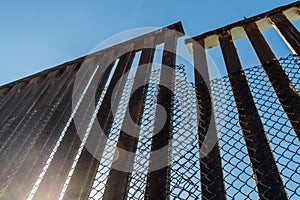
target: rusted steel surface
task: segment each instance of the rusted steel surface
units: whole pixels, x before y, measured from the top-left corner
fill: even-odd
[[[246,78],[242,71],[242,67],[230,35],[225,33],[219,37],[221,48],[225,62],[236,105],[239,116],[240,127],[241,126],[253,172],[258,190],[259,199],[288,199],[286,192],[270,148],[266,134],[258,112]]]
[[[276,57],[261,33],[255,24],[249,24],[244,27],[246,32],[253,47],[257,55],[272,86],[276,94],[278,99],[282,106],[289,120],[292,125],[298,139],[300,142],[300,99],[299,95],[295,89],[293,83],[292,83],[282,67],[279,63]]]
[[[64,181],[72,164],[72,161],[74,158],[81,141],[77,133],[77,129],[76,128],[73,119],[68,127],[65,123],[65,127],[58,132],[59,136],[51,136],[57,138],[61,136],[65,130],[66,132],[59,145],[56,152],[53,157],[51,163],[48,164],[48,170],[44,172],[44,176],[34,196],[34,199],[54,199],[58,197],[60,193],[60,189],[62,188]],[[71,100],[72,94],[65,103],[69,106],[69,107],[67,111],[72,113],[72,109],[71,104],[72,98]],[[73,90],[78,90],[75,88],[73,88],[74,80],[74,76],[71,83],[71,87],[69,92],[73,92]],[[64,120],[70,120],[71,113],[67,113]],[[57,143],[57,140],[53,141]],[[48,152],[48,156],[51,152]],[[65,104],[61,106],[66,106]],[[41,173],[40,171],[37,175]],[[57,184],[52,184],[54,182]],[[47,195],[44,193],[47,192]],[[82,63],[78,63],[79,65]],[[49,157],[46,158],[49,159]]]
[[[281,176],[286,180],[285,168],[280,171],[277,167],[282,161],[273,157],[273,149],[268,145],[274,141],[267,139],[265,128],[258,113],[245,72],[242,68],[233,40],[248,36],[268,78],[299,140],[300,140],[300,99],[299,94],[262,35],[262,30],[272,27],[270,20],[294,53],[299,54],[299,32],[290,22],[299,18],[299,1],[195,37],[187,40],[194,59],[194,78],[191,84],[193,97],[185,96],[186,103],[198,102],[197,120],[188,122],[186,127],[178,125],[182,118],[178,97],[173,94],[173,88],[183,87],[182,92],[189,92],[188,87],[177,81],[177,75],[185,77],[176,64],[177,39],[185,34],[180,22],[124,42],[31,76],[0,87],[0,199],[25,199],[29,197],[35,199],[95,199],[99,198],[108,199],[127,199],[131,198],[156,199],[188,198],[217,199],[236,198],[235,194],[231,194],[232,188],[236,189],[235,185],[228,182],[228,171],[231,160],[226,160],[226,153],[233,154],[240,162],[247,163],[225,147],[220,146],[218,140],[227,145],[231,141],[224,141],[224,137],[231,134],[239,134],[242,142],[234,137],[234,143],[246,148],[244,157],[249,158],[250,179],[256,180],[249,192],[254,193],[261,199],[287,199],[286,187],[291,198],[300,197],[300,186],[293,186],[289,180],[283,184]],[[211,83],[205,49],[213,47],[220,44],[228,75],[228,92],[233,93],[231,114],[239,119],[227,115],[224,120],[234,127],[239,124],[238,131],[232,130],[218,138],[220,116],[216,116],[218,104],[214,109]],[[139,139],[140,127],[132,127],[130,134],[124,131],[130,118],[138,125],[144,125],[143,116],[151,114],[147,107],[150,103],[147,99],[148,92],[158,90],[158,94],[154,96],[155,108],[159,104],[165,109],[166,119],[161,130],[161,112],[157,108],[149,119],[155,123],[146,142]],[[106,177],[97,177],[99,170],[105,163],[100,162],[104,152],[109,145],[107,141],[112,133],[117,134],[115,155],[119,156],[109,164]],[[135,167],[135,159],[140,147],[140,141],[148,155],[143,180],[139,180],[139,176],[132,176],[131,170]],[[160,85],[148,87],[147,83],[155,70],[151,68],[159,43],[164,45],[160,71],[160,75],[155,75]],[[194,142],[185,147],[189,151],[175,162],[169,163],[180,150],[173,144],[184,145],[186,141],[182,140],[182,144],[178,144],[179,137],[186,138],[188,134],[195,134]],[[124,103],[122,99],[125,91],[130,97],[128,105],[129,112],[115,120],[114,104],[118,106]],[[136,74],[133,79],[128,79],[128,72],[132,72],[132,64],[139,50],[141,54]],[[205,139],[208,134],[212,136],[211,140],[216,142],[209,152]],[[121,129],[114,133],[115,123],[121,117],[123,121]],[[100,189],[93,184],[103,178],[105,185]],[[99,123],[105,135],[100,134],[96,122]],[[159,154],[159,162],[155,153],[165,148],[167,150]],[[240,189],[240,193],[248,198],[253,197]],[[132,156],[123,155],[120,150],[133,153]],[[129,171],[117,170],[120,164]],[[292,131],[291,127],[285,126],[280,130],[287,129]],[[235,178],[240,179],[240,174],[232,174]],[[91,198],[92,190],[97,190],[96,194]],[[290,180],[294,183],[295,171]],[[131,89],[139,85],[143,86],[135,90]],[[296,144],[289,144],[288,148],[293,145],[293,152]],[[290,160],[297,162],[295,155]],[[244,184],[249,188],[247,179]],[[124,86],[130,82],[133,86]],[[84,69],[84,74],[77,73]]]
[[[108,136],[114,119],[111,110],[110,106],[113,98],[115,103],[119,102],[122,91],[122,87],[124,87],[127,76],[135,55],[135,52],[130,52],[120,57],[120,60],[113,75],[103,100],[101,104],[97,118],[101,127],[104,132]],[[99,165],[99,160],[92,155],[85,147],[79,159],[78,164],[75,169],[75,173],[71,181],[73,183],[66,193],[65,199],[73,198],[74,199],[86,199],[92,183],[90,182],[94,177]],[[103,152],[106,144],[106,138],[100,138],[95,135],[99,134],[97,130],[93,127],[89,136],[90,140],[95,140],[96,137],[98,139],[91,142],[97,142],[96,146],[97,148],[97,155],[101,158]],[[124,84],[119,85],[117,97],[116,96],[112,97],[112,92],[117,86],[119,79]],[[100,82],[100,88],[104,86],[106,82]],[[77,190],[76,194],[73,189],[81,187],[81,190]],[[83,183],[84,185],[80,184]]]
[[[211,99],[211,92],[209,75],[207,62],[206,55],[203,42],[201,42],[201,45],[197,45],[193,44],[194,69],[196,92],[197,97],[199,110],[198,117],[198,135],[199,149],[204,148],[202,145],[207,135],[210,123],[212,125],[210,134],[213,134],[213,138],[217,140],[217,134],[215,122],[215,118],[212,104]],[[199,152],[200,158],[201,187],[202,195],[202,199],[226,199],[223,172],[220,153],[219,147],[219,143],[217,141],[216,143],[210,152],[205,156],[203,152]]]
[[[144,109],[148,85],[148,82],[150,78],[151,69],[154,55],[155,47],[154,49],[155,42],[155,38],[153,37],[149,44],[154,47],[151,49],[142,49],[141,55],[138,67],[133,85],[135,91],[131,91],[130,100],[128,107],[129,112],[124,116],[123,126],[128,126],[128,120],[132,119],[135,124],[139,126],[133,127],[130,133],[124,132],[125,128],[121,128],[120,136],[118,142],[117,147],[126,151],[127,152],[136,153],[139,136],[140,127]],[[112,164],[112,168],[110,171],[104,194],[103,199],[125,199],[129,188],[129,184],[130,172],[126,172],[118,170],[116,166],[127,165],[129,169],[133,169],[134,157],[124,155],[120,152],[118,161]]]
[[[0,121],[3,123],[5,123],[7,119],[8,119],[15,115],[14,112],[16,110],[18,110],[18,108],[24,99],[28,98],[29,95],[31,95],[34,84],[35,86],[35,81],[32,80],[27,84],[25,88],[22,89],[18,95],[18,98],[13,98],[15,99],[8,104],[11,104],[6,106],[1,110],[2,116],[1,114]]]
[[[6,107],[10,104],[10,101],[15,100],[13,99],[17,96],[24,86],[26,86],[26,82],[20,82],[18,83],[13,86],[12,87],[9,91],[7,95],[4,96],[2,101],[1,104],[0,108],[1,114],[3,110],[7,108]],[[2,121],[1,123],[3,123]],[[4,88],[5,90],[5,87]]]
[[[274,9],[258,15],[248,18],[246,18],[242,20],[214,30],[210,31],[186,40],[186,43],[190,43],[193,41],[198,41],[207,40],[206,43],[205,48],[211,48],[219,45],[218,39],[218,35],[223,33],[225,31],[231,32],[234,40],[237,39],[242,38],[246,36],[242,29],[243,26],[252,23],[258,22],[259,25],[261,30],[265,30],[273,27],[270,22],[269,24],[269,18],[273,16],[278,14],[283,13],[287,16],[292,20],[296,20],[300,17],[299,13],[299,9],[300,3],[299,1],[283,6]],[[208,44],[208,40],[209,42],[211,44]]]
[[[299,32],[296,28],[287,18],[283,13],[278,13],[278,14],[271,16],[270,19],[274,24],[276,28],[276,29],[281,35],[284,39],[287,44],[293,52],[295,54],[300,55],[300,36]]]
[[[12,199],[18,197],[18,199],[22,199],[28,195],[31,189],[50,153],[54,146],[55,142],[59,136],[59,134],[55,134],[62,131],[65,123],[67,123],[67,116],[71,116],[70,94],[71,96],[73,88],[72,85],[74,79],[74,75],[76,71],[75,66],[70,66],[66,71],[62,73],[63,78],[60,84],[57,79],[57,84],[61,86],[57,90],[58,93],[55,97],[56,100],[53,101],[59,104],[51,116],[47,124],[41,131],[41,132],[29,154],[26,158],[23,163],[19,165],[19,169],[15,171],[16,175],[12,179],[11,183],[6,185],[9,190],[3,193],[6,195],[1,198],[8,199]]]
[[[92,169],[96,168],[96,161],[91,154],[86,148],[84,148],[81,154],[77,165],[75,169],[69,186],[64,197],[66,199],[86,199],[91,186],[92,182],[90,171]],[[104,72],[98,82],[94,82],[96,83],[94,87],[97,87],[97,91],[95,97],[98,100],[104,91],[105,85],[107,83],[110,73],[112,73],[112,69],[115,63],[111,63]],[[93,108],[91,105],[95,104],[97,102],[90,101],[90,99],[87,105],[88,110]],[[82,123],[86,123],[85,121],[90,119],[86,119],[81,122]],[[97,141],[98,143],[103,142],[101,141]],[[85,161],[89,161],[90,158],[90,163]],[[101,63],[96,63],[99,64]],[[93,134],[93,129],[92,132]]]
[[[3,178],[7,176],[6,172],[10,169],[10,165],[15,163],[7,162],[11,159],[21,159],[18,156],[22,149],[28,135],[28,131],[30,131],[26,127],[31,125],[28,120],[35,117],[33,110],[33,106],[37,101],[41,99],[47,87],[51,81],[40,84],[41,82],[40,76],[34,80],[34,86],[35,90],[32,90],[32,94],[22,102],[24,104],[20,104],[17,111],[21,119],[14,121],[17,123],[12,123],[9,127],[4,133],[3,136],[5,139],[5,141],[0,148],[1,153],[0,157],[3,162],[0,163],[1,169],[0,176],[1,182],[5,182]],[[32,89],[30,87],[26,89]]]
[[[167,115],[163,126],[159,131],[158,128],[159,124],[161,123],[159,117],[159,112],[156,112],[156,120],[154,123],[154,131],[155,135],[152,136],[151,152],[154,152],[160,149],[169,145],[171,139],[172,131],[172,126],[171,122],[172,118],[173,102],[173,93],[170,89],[174,87],[175,68],[176,60],[176,51],[177,37],[179,37],[171,32],[166,34],[165,38],[166,36],[164,47],[162,62],[162,66],[160,78],[159,92],[157,98],[157,104],[160,104],[165,110]],[[169,188],[169,181],[170,173],[169,164],[170,154],[169,150],[162,153],[160,162],[166,164],[166,167],[159,169],[153,169],[152,163],[157,163],[157,158],[150,152],[150,164],[149,168],[150,172],[148,174],[146,187],[145,198],[150,200],[155,199],[164,199],[168,198]],[[166,66],[173,69],[171,74],[167,69],[166,71]],[[161,85],[163,81],[165,85]]]
[[[90,153],[85,149],[84,148],[80,158],[79,163],[76,168],[72,177],[72,181],[71,181],[65,196],[70,199],[81,199],[78,197],[85,196],[87,191],[85,190],[87,182],[86,177],[88,167],[87,167],[90,163],[85,162],[83,163],[82,164],[81,160],[87,157],[84,155],[91,156],[89,155]],[[104,89],[104,87],[108,79],[108,77],[111,72],[114,63],[112,63],[103,74],[99,83],[98,82],[98,88],[97,92],[95,96],[97,98],[99,98]],[[100,64],[98,59],[98,61],[92,65],[95,66]],[[89,102],[90,105],[92,105],[96,102]],[[93,106],[88,106],[89,110]],[[92,180],[87,180],[90,181]],[[78,192],[73,192],[76,191]]]

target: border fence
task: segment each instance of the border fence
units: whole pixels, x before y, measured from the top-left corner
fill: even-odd
[[[300,33],[291,22],[299,18],[299,2],[297,2],[195,37],[184,40],[193,58],[193,72],[177,62],[177,42],[185,33],[180,22],[121,43],[81,58],[0,87],[0,199],[94,199],[282,199],[300,199],[300,67],[299,63],[300,45]],[[206,50],[220,45],[228,75],[210,81]],[[260,66],[243,69],[233,41],[244,37],[248,38],[261,64]],[[261,32],[270,28],[275,28],[293,53],[285,58],[277,58]],[[160,67],[154,66],[154,60],[158,53],[158,45],[163,45]],[[193,73],[194,80],[187,79],[189,73]]]

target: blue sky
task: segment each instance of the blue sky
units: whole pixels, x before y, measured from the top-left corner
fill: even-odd
[[[181,20],[188,36],[193,36],[234,22],[240,20],[244,17],[249,17],[274,8],[283,5],[294,2],[294,0],[232,0],[226,1],[198,0],[176,1],[164,0],[140,1],[108,0],[101,1],[92,0],[86,1],[70,0],[60,1],[56,0],[48,1],[37,1],[33,0],[23,1],[9,0],[1,3],[0,12],[0,85],[22,78],[40,71],[79,57],[89,53],[94,47],[104,40],[115,34],[134,28],[149,27],[162,27]]]

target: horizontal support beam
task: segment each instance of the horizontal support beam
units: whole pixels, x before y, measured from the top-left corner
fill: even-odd
[[[283,6],[261,14],[251,17],[223,27],[207,32],[186,40],[185,42],[187,45],[190,53],[192,54],[192,48],[190,44],[195,41],[198,42],[205,40],[205,49],[209,49],[220,45],[218,38],[220,34],[227,32],[231,34],[233,41],[247,36],[243,28],[244,25],[255,22],[260,30],[262,31],[273,28],[272,24],[269,18],[274,15],[281,13],[283,13],[289,21],[294,21],[300,19],[300,10],[299,12],[300,3],[298,0],[297,2]]]

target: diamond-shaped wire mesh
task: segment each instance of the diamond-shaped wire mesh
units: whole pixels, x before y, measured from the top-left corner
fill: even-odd
[[[259,66],[243,70],[246,77],[263,124],[273,153],[286,189],[290,199],[298,199],[300,196],[300,185],[298,180],[300,180],[300,169],[299,165],[300,159],[300,144],[281,106],[271,85],[268,80],[262,67]],[[222,161],[226,186],[226,193],[229,198],[236,199],[256,199],[258,198],[252,173],[251,167],[242,133],[238,119],[238,117],[228,77],[222,77],[224,78],[212,81],[212,90],[214,101],[214,105],[220,144],[222,157]],[[293,84],[298,91],[300,82],[299,75],[299,59],[295,56],[291,56],[279,60]],[[221,90],[225,93],[219,96]],[[225,107],[226,113],[223,112]],[[224,94],[226,99],[224,101]]]
[[[184,66],[179,64],[176,69],[172,126],[173,126],[171,152],[169,187],[169,199],[199,199],[201,195],[200,165],[197,126],[196,98],[194,83],[188,82]],[[220,151],[225,184],[226,196],[230,199],[259,199],[249,157],[238,118],[235,102],[228,76],[211,81],[212,95],[217,130],[219,138]],[[261,66],[243,70],[251,91],[266,132],[269,143],[287,192],[291,199],[298,199],[300,195],[300,188],[299,183],[300,177],[299,157],[300,145],[288,120]],[[156,97],[158,92],[159,70],[152,71],[146,98],[144,111],[141,122],[141,128],[137,151],[128,185],[127,199],[144,199],[147,181],[147,175],[151,145],[151,139],[155,117]],[[119,105],[104,153],[95,177],[93,186],[90,193],[89,199],[101,199],[105,191],[105,185],[111,168],[118,139],[124,116],[130,96],[133,79],[129,78],[125,86],[121,101]],[[290,56],[285,59],[281,59],[280,62],[298,91],[300,86],[299,63],[297,57]]]
[[[172,149],[171,150],[172,160],[170,165],[169,194],[170,199],[196,199],[201,197],[201,188],[199,160],[199,152],[196,117],[196,100],[194,84],[186,81],[186,73],[183,65],[176,66],[175,91],[173,117]],[[258,199],[258,195],[245,142],[239,122],[236,107],[228,77],[211,80],[212,95],[216,124],[219,140],[225,184],[226,194],[229,199]],[[291,199],[298,199],[300,196],[300,187],[297,180],[300,180],[299,156],[300,146],[292,128],[261,66],[250,68],[244,71],[267,135],[273,153],[288,194]],[[153,126],[156,96],[157,94],[157,84],[159,81],[159,73],[152,73],[152,84],[149,86],[142,123],[142,129],[140,135],[133,171],[131,175],[127,197],[129,199],[144,199],[151,142],[151,134],[153,130]],[[280,59],[280,62],[293,83],[295,84],[295,88],[299,91],[300,83],[299,62],[296,56],[289,56],[288,58]],[[95,177],[95,183],[102,183],[102,192],[104,191],[105,185],[99,174]],[[93,199],[101,198],[102,193],[95,195],[96,187],[93,187],[91,194],[98,197]],[[124,93],[129,94],[130,88],[126,88]],[[118,108],[126,109],[126,105]],[[117,120],[123,116],[118,115]],[[99,166],[105,167],[104,163]]]
[[[169,188],[168,195],[170,199],[201,199],[201,193],[200,163],[199,152],[195,84],[187,81],[186,70],[182,64],[176,68],[172,118],[172,135],[170,163],[170,173],[168,181]],[[228,199],[259,199],[258,194],[244,138],[242,132],[232,91],[228,76],[211,81],[211,93],[221,155],[226,195]],[[246,69],[242,72],[246,77],[267,136],[268,141],[289,198],[295,200],[300,198],[300,144],[282,107],[262,67],[258,66]],[[128,184],[126,199],[144,199],[146,190],[152,134],[156,108],[160,70],[152,70],[146,98],[144,111],[141,121],[141,127],[136,155]],[[120,103],[117,110],[107,143],[90,191],[89,198],[94,200],[102,198],[111,168],[125,112],[127,108],[134,79],[130,77],[126,83]],[[27,114],[24,121],[15,132],[21,135],[23,127],[33,134],[28,135],[21,152],[12,155],[29,154],[31,148],[37,137],[35,133],[39,134],[55,111],[56,107],[44,107]],[[293,84],[294,89],[300,92],[300,67],[298,57],[292,55],[286,58],[280,59],[281,64]],[[7,130],[19,123],[19,119],[24,116],[13,117],[0,126],[0,139],[10,138],[10,134]],[[19,165],[23,163],[26,157],[24,155],[14,161],[6,171],[13,176]],[[5,145],[1,148],[2,158],[9,157],[9,152],[13,152],[12,147]],[[37,120],[41,121],[40,127],[34,125]],[[0,105],[4,100],[4,96],[0,97]]]

